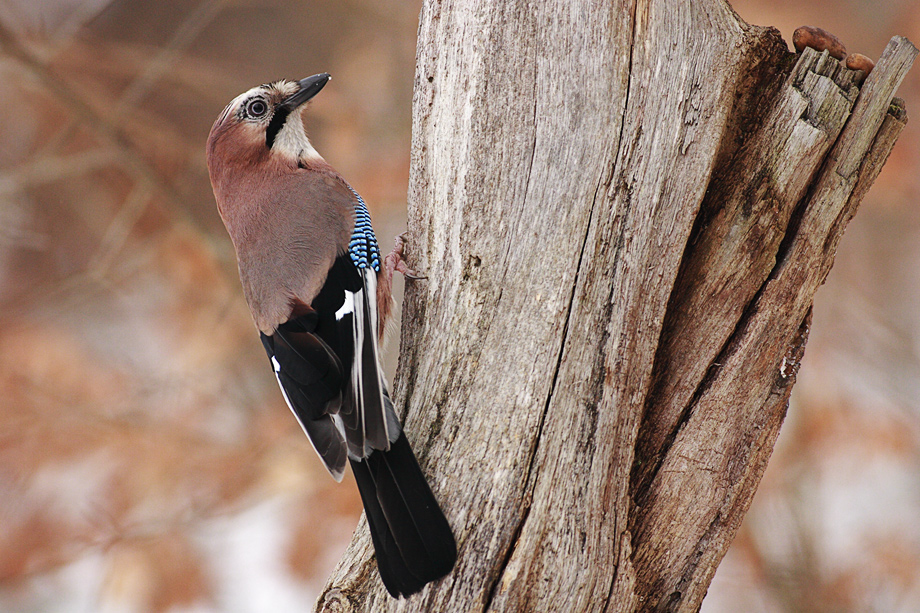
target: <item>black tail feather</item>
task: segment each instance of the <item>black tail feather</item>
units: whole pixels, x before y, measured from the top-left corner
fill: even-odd
[[[456,545],[450,527],[429,487],[405,436],[403,432],[388,451],[375,451],[363,461],[350,461],[364,505],[376,553],[379,572],[388,592],[395,597],[407,596],[418,591],[427,583],[445,575],[452,569],[456,559]]]

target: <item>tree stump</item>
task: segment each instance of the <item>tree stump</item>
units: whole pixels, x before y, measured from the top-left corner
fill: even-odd
[[[405,413],[406,431],[458,538],[459,558],[453,573],[406,601],[392,600],[380,584],[364,520],[316,605],[319,611],[696,611],[752,499],[778,435],[807,338],[811,303],[831,266],[839,239],[906,122],[904,106],[892,96],[918,52],[905,38],[894,37],[866,82],[825,53],[791,54],[775,29],[748,26],[722,1],[663,0],[639,2],[425,0],[419,28],[409,203],[409,262],[429,278],[407,284],[395,402]]]

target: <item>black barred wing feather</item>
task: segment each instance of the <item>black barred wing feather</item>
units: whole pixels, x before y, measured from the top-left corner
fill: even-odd
[[[304,329],[303,322],[296,320],[280,327],[272,336],[261,335],[262,341],[273,367],[276,378],[286,401],[326,467],[338,482],[343,478],[347,454],[343,430],[336,418],[342,399],[341,389],[345,377],[341,363],[332,350],[319,338]]]
[[[360,491],[375,548],[380,574],[389,593],[396,597],[410,595],[451,570],[457,557],[453,534],[423,474],[396,417],[379,367],[377,343],[376,276],[371,268],[357,268],[347,254],[337,259],[323,287],[308,312],[282,325],[272,337],[262,337],[285,397],[329,471],[340,480],[347,456]]]
[[[398,436],[398,422],[388,418],[384,400],[385,386],[379,364],[377,343],[376,274],[372,269],[357,269],[347,254],[338,258],[327,276],[326,283],[307,313],[282,324],[272,336],[261,335],[287,403],[309,435],[314,421],[322,422],[322,441],[312,441],[331,472],[340,477],[340,468],[326,462],[330,452],[322,453],[329,441],[343,439],[350,457],[363,459],[374,449],[389,449],[390,439]],[[339,429],[339,437],[333,437],[326,422]]]
[[[350,457],[364,458],[371,450],[388,448],[390,432],[383,400],[385,386],[379,366],[377,345],[376,276],[373,270],[356,268],[348,254],[338,258],[330,271],[323,289],[313,303],[317,313],[316,334],[331,347],[344,365],[343,399],[339,413]]]

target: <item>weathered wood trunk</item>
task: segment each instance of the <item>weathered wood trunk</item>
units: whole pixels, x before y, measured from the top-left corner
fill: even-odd
[[[811,301],[831,266],[839,238],[907,119],[891,97],[917,53],[907,39],[895,38],[860,90],[851,72],[826,55],[808,49],[796,62],[775,30],[748,26],[722,1],[661,0],[632,2],[426,0],[419,30],[409,211],[409,262],[429,276],[408,285],[395,401],[405,410],[407,432],[458,537],[459,561],[453,573],[408,601],[394,601],[381,587],[363,523],[317,605],[318,609],[368,611],[585,611],[696,610],[750,503],[776,440],[807,337]]]

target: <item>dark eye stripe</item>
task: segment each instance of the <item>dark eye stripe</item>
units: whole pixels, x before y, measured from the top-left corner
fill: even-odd
[[[277,135],[284,124],[289,112],[282,104],[276,111],[269,123],[266,130],[266,145],[269,149],[273,147],[273,144]]]

